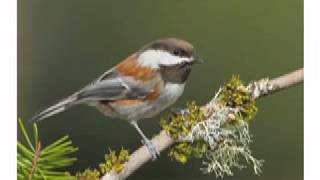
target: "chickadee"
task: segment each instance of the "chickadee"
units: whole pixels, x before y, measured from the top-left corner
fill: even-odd
[[[139,133],[143,139],[143,143],[146,145],[154,160],[160,153],[148,138],[147,138],[137,124],[139,120],[153,117],[174,103],[183,93],[186,81],[190,73],[192,65],[202,61],[195,53],[193,46],[188,42],[184,40],[173,38],[167,38],[154,41],[145,45],[138,51],[129,56],[117,65],[104,73],[98,78],[91,83],[75,93],[52,106],[35,115],[31,120],[39,121],[66,110],[76,105],[85,104],[96,107],[101,112],[108,117],[123,119],[129,122]]]

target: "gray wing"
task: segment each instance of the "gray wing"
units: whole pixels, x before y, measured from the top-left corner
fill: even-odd
[[[112,71],[106,73],[91,84],[82,89],[77,95],[78,102],[82,103],[96,101],[109,100],[111,101],[125,99],[143,99],[148,95],[153,92],[153,85],[149,83],[149,84],[144,83],[144,84],[129,77],[119,75]]]
[[[144,83],[137,81],[133,80],[132,78],[119,75],[112,70],[105,73],[92,83],[85,87],[79,91],[51,106],[42,111],[34,116],[31,120],[34,121],[36,120],[39,121],[64,111],[78,104],[85,103],[100,101],[111,101],[125,99],[143,99],[148,95],[153,92],[154,83],[152,81],[148,83]]]

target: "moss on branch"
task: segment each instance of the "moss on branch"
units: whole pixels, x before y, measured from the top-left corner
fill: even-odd
[[[81,172],[76,173],[75,177],[73,178],[76,180],[99,180],[101,175],[108,173],[110,173],[112,171],[116,173],[120,173],[124,168],[124,164],[129,160],[129,151],[123,148],[122,148],[118,154],[117,154],[115,150],[109,150],[109,153],[105,155],[105,162],[99,164],[99,169],[92,169],[88,168]]]

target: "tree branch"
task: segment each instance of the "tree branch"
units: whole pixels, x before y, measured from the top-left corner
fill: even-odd
[[[269,95],[273,93],[296,85],[303,82],[304,77],[303,68],[302,68],[295,71],[281,76],[270,80],[268,79],[263,79],[250,83],[247,87],[251,89],[253,99],[258,99],[265,96]],[[151,155],[148,150],[146,146],[142,146],[130,155],[129,161],[124,164],[125,168],[118,174],[112,171],[106,174],[102,178],[102,180],[118,180],[125,179],[128,177],[150,160],[152,159]],[[159,134],[152,138],[152,142],[160,152],[161,152],[168,148],[172,146],[176,141],[168,135],[166,131],[162,130]],[[201,110],[206,110],[210,104],[209,103],[201,107]]]

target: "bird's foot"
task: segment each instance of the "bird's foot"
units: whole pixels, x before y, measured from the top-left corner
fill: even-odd
[[[190,113],[188,109],[173,109],[171,110],[175,115],[179,116],[177,115],[182,115],[182,116],[186,115]]]
[[[142,142],[145,146],[146,145],[149,151],[152,156],[152,160],[156,160],[160,155],[160,153],[157,149],[155,145],[148,139],[143,139]]]

